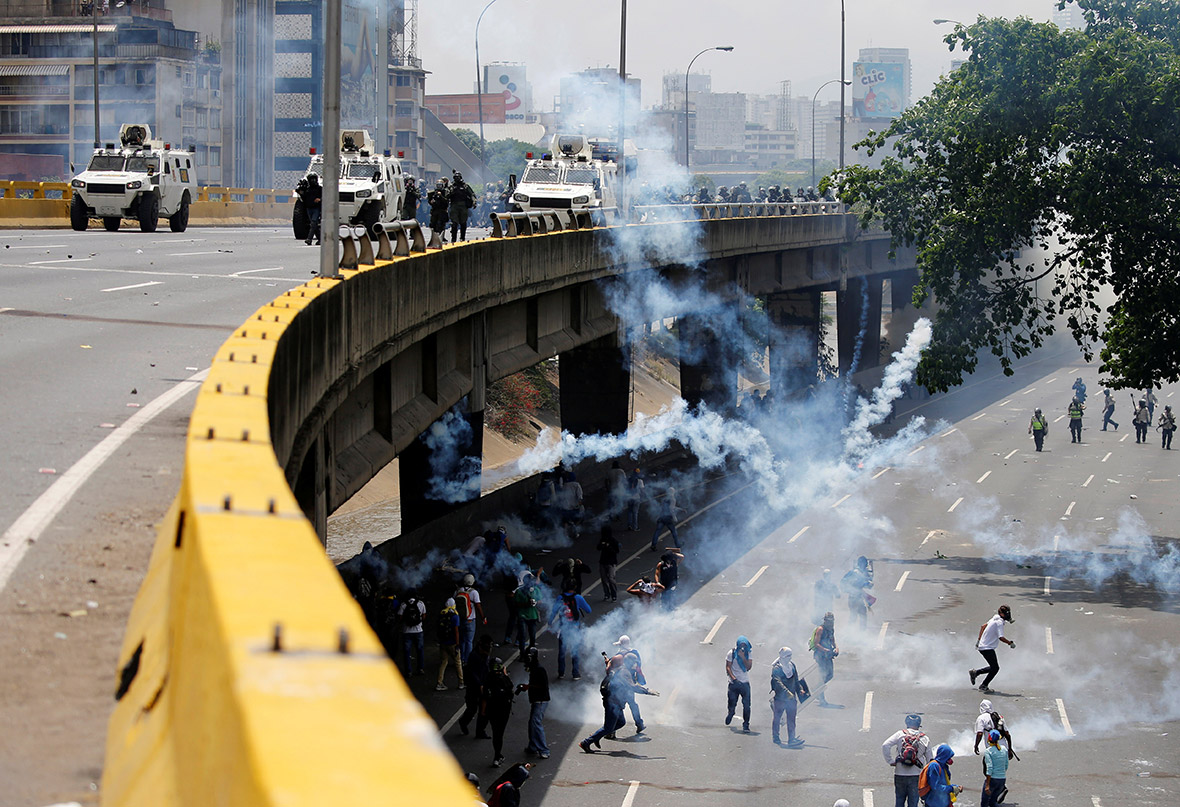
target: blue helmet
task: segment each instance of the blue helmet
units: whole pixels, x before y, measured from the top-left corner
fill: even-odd
[[[988,737],[989,742],[994,744],[999,742],[1001,738],[1001,735],[999,731],[993,729],[989,732]]]
[[[917,714],[910,714],[905,719],[906,728],[919,728],[921,725],[921,717]]]

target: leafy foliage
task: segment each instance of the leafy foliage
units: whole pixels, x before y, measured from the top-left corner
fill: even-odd
[[[558,400],[553,382],[558,372],[553,361],[547,361],[495,382],[488,387],[485,423],[490,429],[510,438],[528,435],[529,416],[540,410],[557,410]]]
[[[917,380],[931,390],[946,390],[975,368],[977,350],[990,348],[1010,375],[1012,361],[1040,345],[1061,318],[1089,359],[1099,345],[1103,374],[1114,387],[1145,388],[1180,376],[1180,132],[1180,5],[1171,0],[1077,0],[1091,23],[1085,31],[1060,30],[1052,24],[984,18],[945,37],[949,47],[970,53],[962,68],[941,80],[931,93],[894,121],[889,130],[856,144],[870,153],[891,148],[878,170],[852,165],[840,178],[842,199],[857,204],[863,224],[879,221],[892,232],[895,245],[916,245],[921,276],[915,299],[934,295],[940,303],[932,342],[919,367]],[[1114,303],[1104,309],[1097,296],[1103,289],[1114,293]]]
[[[540,157],[537,147],[517,139],[506,138],[486,143],[487,155],[486,162],[493,175],[506,180],[509,174],[520,176],[527,163],[526,153],[533,152]],[[457,129],[453,132],[476,157],[481,156],[481,146],[478,132],[467,129]]]

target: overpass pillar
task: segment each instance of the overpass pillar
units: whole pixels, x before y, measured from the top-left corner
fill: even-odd
[[[399,475],[402,533],[408,532],[451,512],[464,503],[479,498],[481,481],[484,421],[484,409],[472,410],[469,405],[471,399],[465,399],[436,421],[399,454]]]
[[[309,447],[304,457],[294,488],[295,497],[304,514],[314,527],[320,540],[326,544],[328,508],[328,490],[332,480],[326,469],[332,467],[329,442],[322,433]]]
[[[841,376],[879,364],[882,294],[882,285],[880,276],[871,276],[867,278],[848,278],[846,290],[837,291],[837,329],[838,361]]]
[[[817,383],[821,316],[821,292],[817,289],[770,294],[767,298],[767,311],[771,324],[769,341],[770,387],[774,400],[780,400]]]
[[[730,413],[736,408],[739,357],[733,355],[732,345],[739,335],[722,333],[717,321],[727,321],[698,312],[684,315],[676,320],[679,338],[681,395],[691,407],[703,403],[715,411]]]
[[[891,311],[900,311],[912,305],[913,290],[919,279],[919,274],[916,268],[896,273],[891,275]]]
[[[623,344],[623,335],[617,332],[561,353],[559,358],[560,412],[562,429],[573,434],[619,434],[627,430],[630,418],[631,370],[630,343]]]

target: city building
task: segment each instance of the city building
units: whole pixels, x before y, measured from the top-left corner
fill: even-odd
[[[766,171],[796,158],[797,134],[795,130],[773,130],[760,128],[747,128],[744,134],[744,144],[745,162],[755,168]]]
[[[141,0],[111,7],[94,18],[95,4],[56,0],[0,0],[0,155],[40,155],[41,159],[29,161],[29,170],[41,174],[34,179],[65,179],[87,162],[95,145],[95,95],[94,42],[98,46],[98,143],[116,142],[122,123],[148,123],[156,137],[176,147],[195,147],[201,184],[217,184],[222,179],[222,78],[221,55],[217,40],[202,39],[196,31],[177,27],[162,0]]]
[[[688,99],[690,108],[694,105],[699,94],[711,92],[711,75],[704,73],[694,73],[687,75],[683,73],[665,73],[662,79],[662,109],[683,109],[685,98],[685,86],[687,77],[688,91]]]
[[[745,145],[746,111],[746,95],[742,93],[701,93],[696,100],[696,135],[694,148],[698,150],[725,150],[742,151]]]
[[[536,123],[533,106],[533,92],[531,83],[527,79],[527,68],[523,63],[505,62],[493,62],[482,66],[483,93],[502,96],[505,113],[505,123]],[[474,88],[476,92],[480,92],[481,88]]]
[[[562,131],[581,132],[594,136],[615,136],[620,116],[619,81],[618,71],[608,67],[589,69],[562,77],[560,81],[559,112]],[[626,124],[629,134],[640,113],[641,83],[639,79],[629,77],[626,82]]]
[[[859,52],[859,58],[853,65],[852,84],[849,88],[852,99],[852,117],[857,118],[890,118],[898,116],[910,105],[912,81],[912,68],[907,48],[862,48]]]
[[[1055,2],[1051,20],[1061,29],[1085,30],[1086,22],[1081,8],[1071,1],[1063,8],[1058,9]]]
[[[482,104],[483,124],[507,124],[505,98],[502,94],[487,93],[481,97],[476,94],[446,94],[425,96],[425,107],[435,114],[441,121],[449,126],[457,124],[469,124],[477,127],[480,122],[480,110]]]

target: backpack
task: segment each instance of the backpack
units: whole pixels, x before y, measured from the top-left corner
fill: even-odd
[[[416,627],[422,624],[422,614],[419,608],[419,599],[411,597],[407,601],[401,616],[401,622],[404,627]]]
[[[854,569],[845,573],[841,579],[840,586],[846,593],[855,593],[863,589],[863,585],[861,576],[858,570]]]
[[[817,637],[822,633],[822,627],[817,626],[808,640],[808,651],[815,651],[817,644]]]
[[[576,600],[577,594],[563,594],[562,597],[565,607],[564,618],[567,622],[579,622],[581,618],[581,613]]]
[[[907,729],[903,733],[899,753],[896,761],[900,764],[913,765],[919,764],[920,752],[920,740],[925,737],[924,733]]]
[[[507,789],[516,790],[515,785],[509,781],[505,781],[495,786],[487,803],[487,807],[500,807],[503,803],[502,793]]]
[[[919,797],[923,799],[930,794],[931,788],[928,771],[932,763],[930,763],[924,766],[919,776],[918,789]]]
[[[470,600],[470,594],[463,590],[459,590],[455,595],[456,607],[461,623],[471,618],[473,611],[473,607]]]
[[[436,628],[438,639],[440,644],[448,644],[452,642],[454,638],[454,624],[452,620],[452,612],[444,610],[439,614]]]

